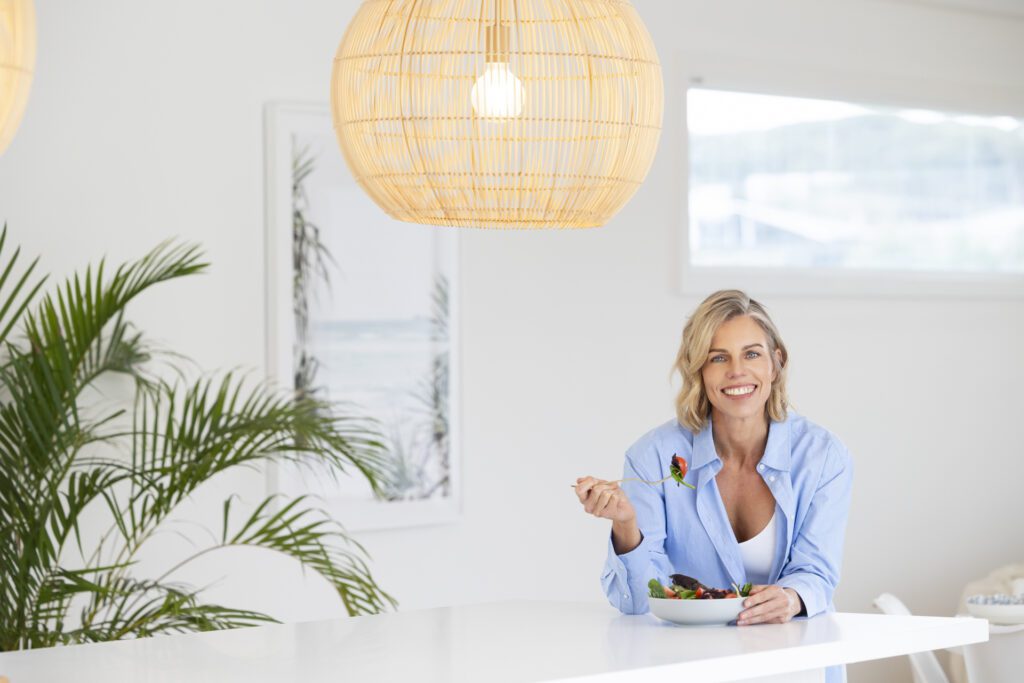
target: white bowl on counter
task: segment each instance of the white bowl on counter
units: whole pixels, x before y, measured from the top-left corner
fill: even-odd
[[[666,621],[682,625],[725,625],[735,621],[738,615],[743,609],[744,598],[700,599],[691,599],[687,600],[649,597],[649,603],[652,614]]]

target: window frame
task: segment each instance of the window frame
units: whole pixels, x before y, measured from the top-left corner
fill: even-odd
[[[1024,299],[1024,273],[853,269],[696,266],[690,263],[689,191],[690,187],[689,129],[687,123],[687,93],[691,87],[773,95],[836,100],[868,105],[928,109],[984,116],[1011,116],[1024,119],[1024,90],[979,83],[889,73],[879,74],[823,66],[744,59],[737,57],[676,51],[673,63],[674,77],[665,113],[674,120],[675,179],[673,186],[680,189],[675,207],[679,294],[700,296],[719,289],[737,288],[763,295],[814,297],[1001,299]]]

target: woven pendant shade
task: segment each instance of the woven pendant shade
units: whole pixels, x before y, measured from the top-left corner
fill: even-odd
[[[21,120],[28,98],[35,58],[36,37],[34,12],[31,0],[0,0],[0,154],[7,148]]]
[[[355,178],[379,206],[396,219],[423,224],[499,228],[577,228],[601,226],[629,200],[647,174],[656,150],[663,112],[663,90],[660,65],[650,36],[629,0],[364,0],[339,46],[334,63],[331,99],[334,126],[342,152]]]

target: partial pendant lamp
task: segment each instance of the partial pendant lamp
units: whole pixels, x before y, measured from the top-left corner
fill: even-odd
[[[31,0],[0,0],[0,154],[8,147],[20,122],[27,103],[34,65],[36,48],[35,17]]]
[[[650,36],[629,0],[364,0],[339,46],[334,63],[331,99],[334,126],[342,152],[356,180],[382,209],[396,219],[423,224],[510,229],[595,227],[604,224],[629,200],[646,176],[656,151],[663,113],[663,90],[660,65]]]

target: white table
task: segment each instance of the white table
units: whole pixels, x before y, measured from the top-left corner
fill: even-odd
[[[989,635],[986,621],[974,619],[838,613],[778,625],[698,627],[680,627],[662,622],[650,615],[624,616],[605,604],[519,601],[428,609],[373,616],[17,652],[0,654],[0,672],[14,683],[234,683],[331,682],[502,683],[569,680],[608,683],[615,682],[773,680],[784,681],[821,680],[821,667],[985,641]]]

